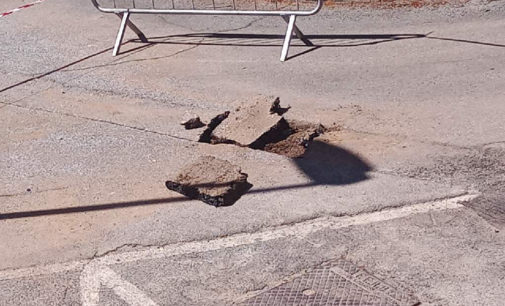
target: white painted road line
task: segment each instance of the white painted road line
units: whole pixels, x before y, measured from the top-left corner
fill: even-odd
[[[129,305],[136,306],[156,306],[157,304],[135,286],[123,279],[109,267],[90,264],[86,267],[81,274],[80,279],[82,306],[98,306],[100,298],[100,288],[103,286],[111,290]]]
[[[91,262],[99,266],[105,266],[139,261],[156,259],[186,254],[206,252],[263,242],[289,237],[303,237],[315,232],[326,229],[336,229],[391,220],[428,212],[462,208],[461,202],[466,202],[476,198],[479,194],[468,194],[457,197],[395,208],[353,216],[337,217],[325,217],[290,225],[281,226],[271,229],[254,233],[245,233],[212,240],[173,244],[161,247],[152,247],[141,250],[107,255],[92,260]],[[0,271],[0,280],[5,280],[44,275],[82,269],[90,263],[90,259],[71,262],[54,264],[29,268],[13,269]]]

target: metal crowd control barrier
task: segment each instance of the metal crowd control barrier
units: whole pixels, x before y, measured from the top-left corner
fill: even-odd
[[[295,34],[302,42],[308,46],[313,46],[309,39],[302,33],[296,25],[296,20],[297,16],[308,16],[313,15],[319,12],[323,5],[323,0],[284,0],[286,1],[278,0],[91,0],[94,6],[102,12],[115,14],[121,18],[121,24],[117,36],[113,52],[113,56],[117,55],[120,49],[121,44],[126,26],[135,32],[142,42],[148,42],[146,36],[129,20],[130,14],[177,14],[200,15],[245,15],[268,16],[281,16],[287,23],[287,29],[282,49],[280,60],[285,61],[287,57],[293,34]],[[244,9],[245,4],[251,6],[251,9]]]

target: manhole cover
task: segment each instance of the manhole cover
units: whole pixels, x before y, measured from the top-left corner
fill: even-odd
[[[325,263],[296,278],[291,281],[265,291],[245,301],[242,305],[364,305],[415,305],[420,303],[414,295],[402,286],[386,282],[374,276],[344,259],[337,260]]]

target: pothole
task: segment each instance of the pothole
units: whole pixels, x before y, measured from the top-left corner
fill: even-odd
[[[198,116],[182,123],[186,129],[205,127],[198,141],[213,144],[229,144],[258,150],[262,150],[292,158],[303,157],[314,139],[327,130],[320,124],[314,124],[284,119],[284,115],[291,107],[281,107],[279,98],[271,97],[259,97],[252,103],[215,116],[206,126]],[[230,163],[211,156],[203,156],[195,162],[182,168],[178,175],[166,181],[165,185],[169,189],[192,199],[197,199],[214,206],[229,206],[235,202],[253,186],[247,180],[247,174],[242,172],[239,166]],[[343,182],[348,181],[348,176],[321,175],[322,171],[318,171],[319,167],[330,167],[335,164],[326,162],[323,155],[328,154],[328,146],[320,144],[320,150],[312,154],[312,158],[303,159],[304,163],[299,163],[299,167],[306,170],[313,181],[326,183]],[[333,148],[333,153],[343,153],[342,149],[338,152]],[[318,164],[314,166],[313,161],[317,160]]]
[[[259,97],[252,104],[239,107],[233,111],[221,114],[213,118],[201,135],[199,141],[212,144],[231,144],[243,147],[248,147],[252,149],[262,150],[292,158],[302,157],[313,140],[329,129],[320,124],[316,124],[293,120],[287,120],[283,116],[291,107],[281,107],[279,98],[269,97]]]
[[[285,138],[274,139],[258,149],[292,158],[297,158],[302,157],[309,146],[314,139],[324,133],[327,129],[323,126],[319,124],[314,124],[292,121],[287,121],[289,128],[289,130],[285,133],[281,135]]]

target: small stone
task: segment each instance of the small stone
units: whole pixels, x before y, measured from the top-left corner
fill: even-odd
[[[241,168],[226,161],[210,156],[203,156],[193,163],[182,168],[178,175],[172,180],[166,181],[166,187],[171,190],[178,192],[192,199],[197,199],[216,207],[232,205],[245,193],[253,186],[247,182],[247,174],[241,172]]]
[[[181,122],[181,126],[182,124],[187,130],[191,129],[195,129],[200,128],[205,126],[205,125],[198,116],[194,118],[192,118],[184,122]]]

